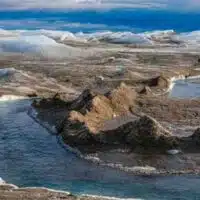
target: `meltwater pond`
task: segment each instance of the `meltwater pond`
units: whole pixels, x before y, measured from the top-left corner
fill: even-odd
[[[169,97],[173,98],[186,99],[196,98],[200,98],[200,77],[190,77],[192,78],[182,79],[174,81],[174,85],[169,95]]]
[[[50,134],[42,127],[33,120],[27,115],[27,111],[30,106],[30,100],[21,100],[19,101],[0,102],[0,176],[6,181],[21,186],[41,186],[68,191],[78,194],[88,194],[110,196],[125,198],[134,198],[150,200],[174,200],[180,199],[189,200],[200,199],[200,177],[192,176],[144,177],[137,177],[124,172],[96,165],[81,159],[72,153],[61,147],[57,141],[56,136]]]

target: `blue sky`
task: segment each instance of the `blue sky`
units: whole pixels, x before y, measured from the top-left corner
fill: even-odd
[[[56,9],[73,8],[110,8],[119,7],[140,8],[156,8],[189,9],[199,9],[200,7],[200,0],[0,0],[0,9],[2,10],[25,9],[29,9],[50,8]]]

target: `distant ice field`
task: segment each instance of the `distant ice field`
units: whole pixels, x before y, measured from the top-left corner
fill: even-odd
[[[62,44],[65,40],[69,40],[75,42],[89,43],[92,42],[101,42],[127,44],[146,45],[150,46],[159,45],[169,45],[184,48],[194,48],[198,51],[200,47],[200,33],[199,29],[200,19],[200,13],[184,13],[161,10],[123,9],[117,9],[113,10],[100,11],[90,10],[81,10],[77,11],[73,10],[69,10],[57,11],[53,10],[49,11],[45,10],[37,11],[32,10],[26,11],[10,11],[0,12],[0,52],[29,53],[47,57],[61,57],[82,55],[83,53],[77,48]]]
[[[66,31],[46,30],[45,29],[37,30],[8,30],[0,29],[0,53],[10,52],[15,53],[28,53],[40,56],[47,57],[70,57],[83,55],[84,53],[81,49],[64,44],[65,41],[69,41],[87,44],[92,42],[97,43],[101,42],[123,44],[134,44],[142,46],[147,46],[154,47],[155,45],[160,46],[167,45],[174,47],[185,49],[194,49],[199,52],[200,48],[200,31],[196,31],[187,33],[181,33],[179,34],[172,30],[160,31],[156,31],[140,33],[128,32],[118,32],[106,31],[90,33],[84,33],[82,32],[74,33]]]

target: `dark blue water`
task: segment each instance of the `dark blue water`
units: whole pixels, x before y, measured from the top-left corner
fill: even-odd
[[[53,11],[42,10],[38,11],[31,10],[27,11],[10,11],[0,12],[0,28],[7,29],[43,29],[66,30],[74,32],[94,32],[102,30],[123,31],[143,32],[147,31],[162,30],[172,29],[178,32],[188,32],[196,30],[199,30],[200,18],[200,12],[180,12],[167,10],[129,9],[111,9],[113,10],[102,11],[89,10]]]
[[[200,199],[200,177],[190,176],[148,177],[136,177],[130,174],[124,172],[103,167],[97,166],[79,158],[75,155],[63,148],[58,144],[56,136],[50,134],[27,115],[27,110],[30,105],[30,101],[24,100],[22,101],[0,102],[0,177],[9,182],[22,186],[43,186],[55,189],[70,191],[77,194],[88,194],[112,196],[124,198],[138,198],[150,200],[178,200],[176,199],[191,200]]]

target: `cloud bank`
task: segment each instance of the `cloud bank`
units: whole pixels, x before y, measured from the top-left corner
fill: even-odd
[[[8,10],[29,9],[65,9],[70,8],[74,9],[89,8],[114,8],[118,7],[137,8],[160,8],[189,9],[194,9],[200,8],[200,0],[0,0],[0,10]]]

